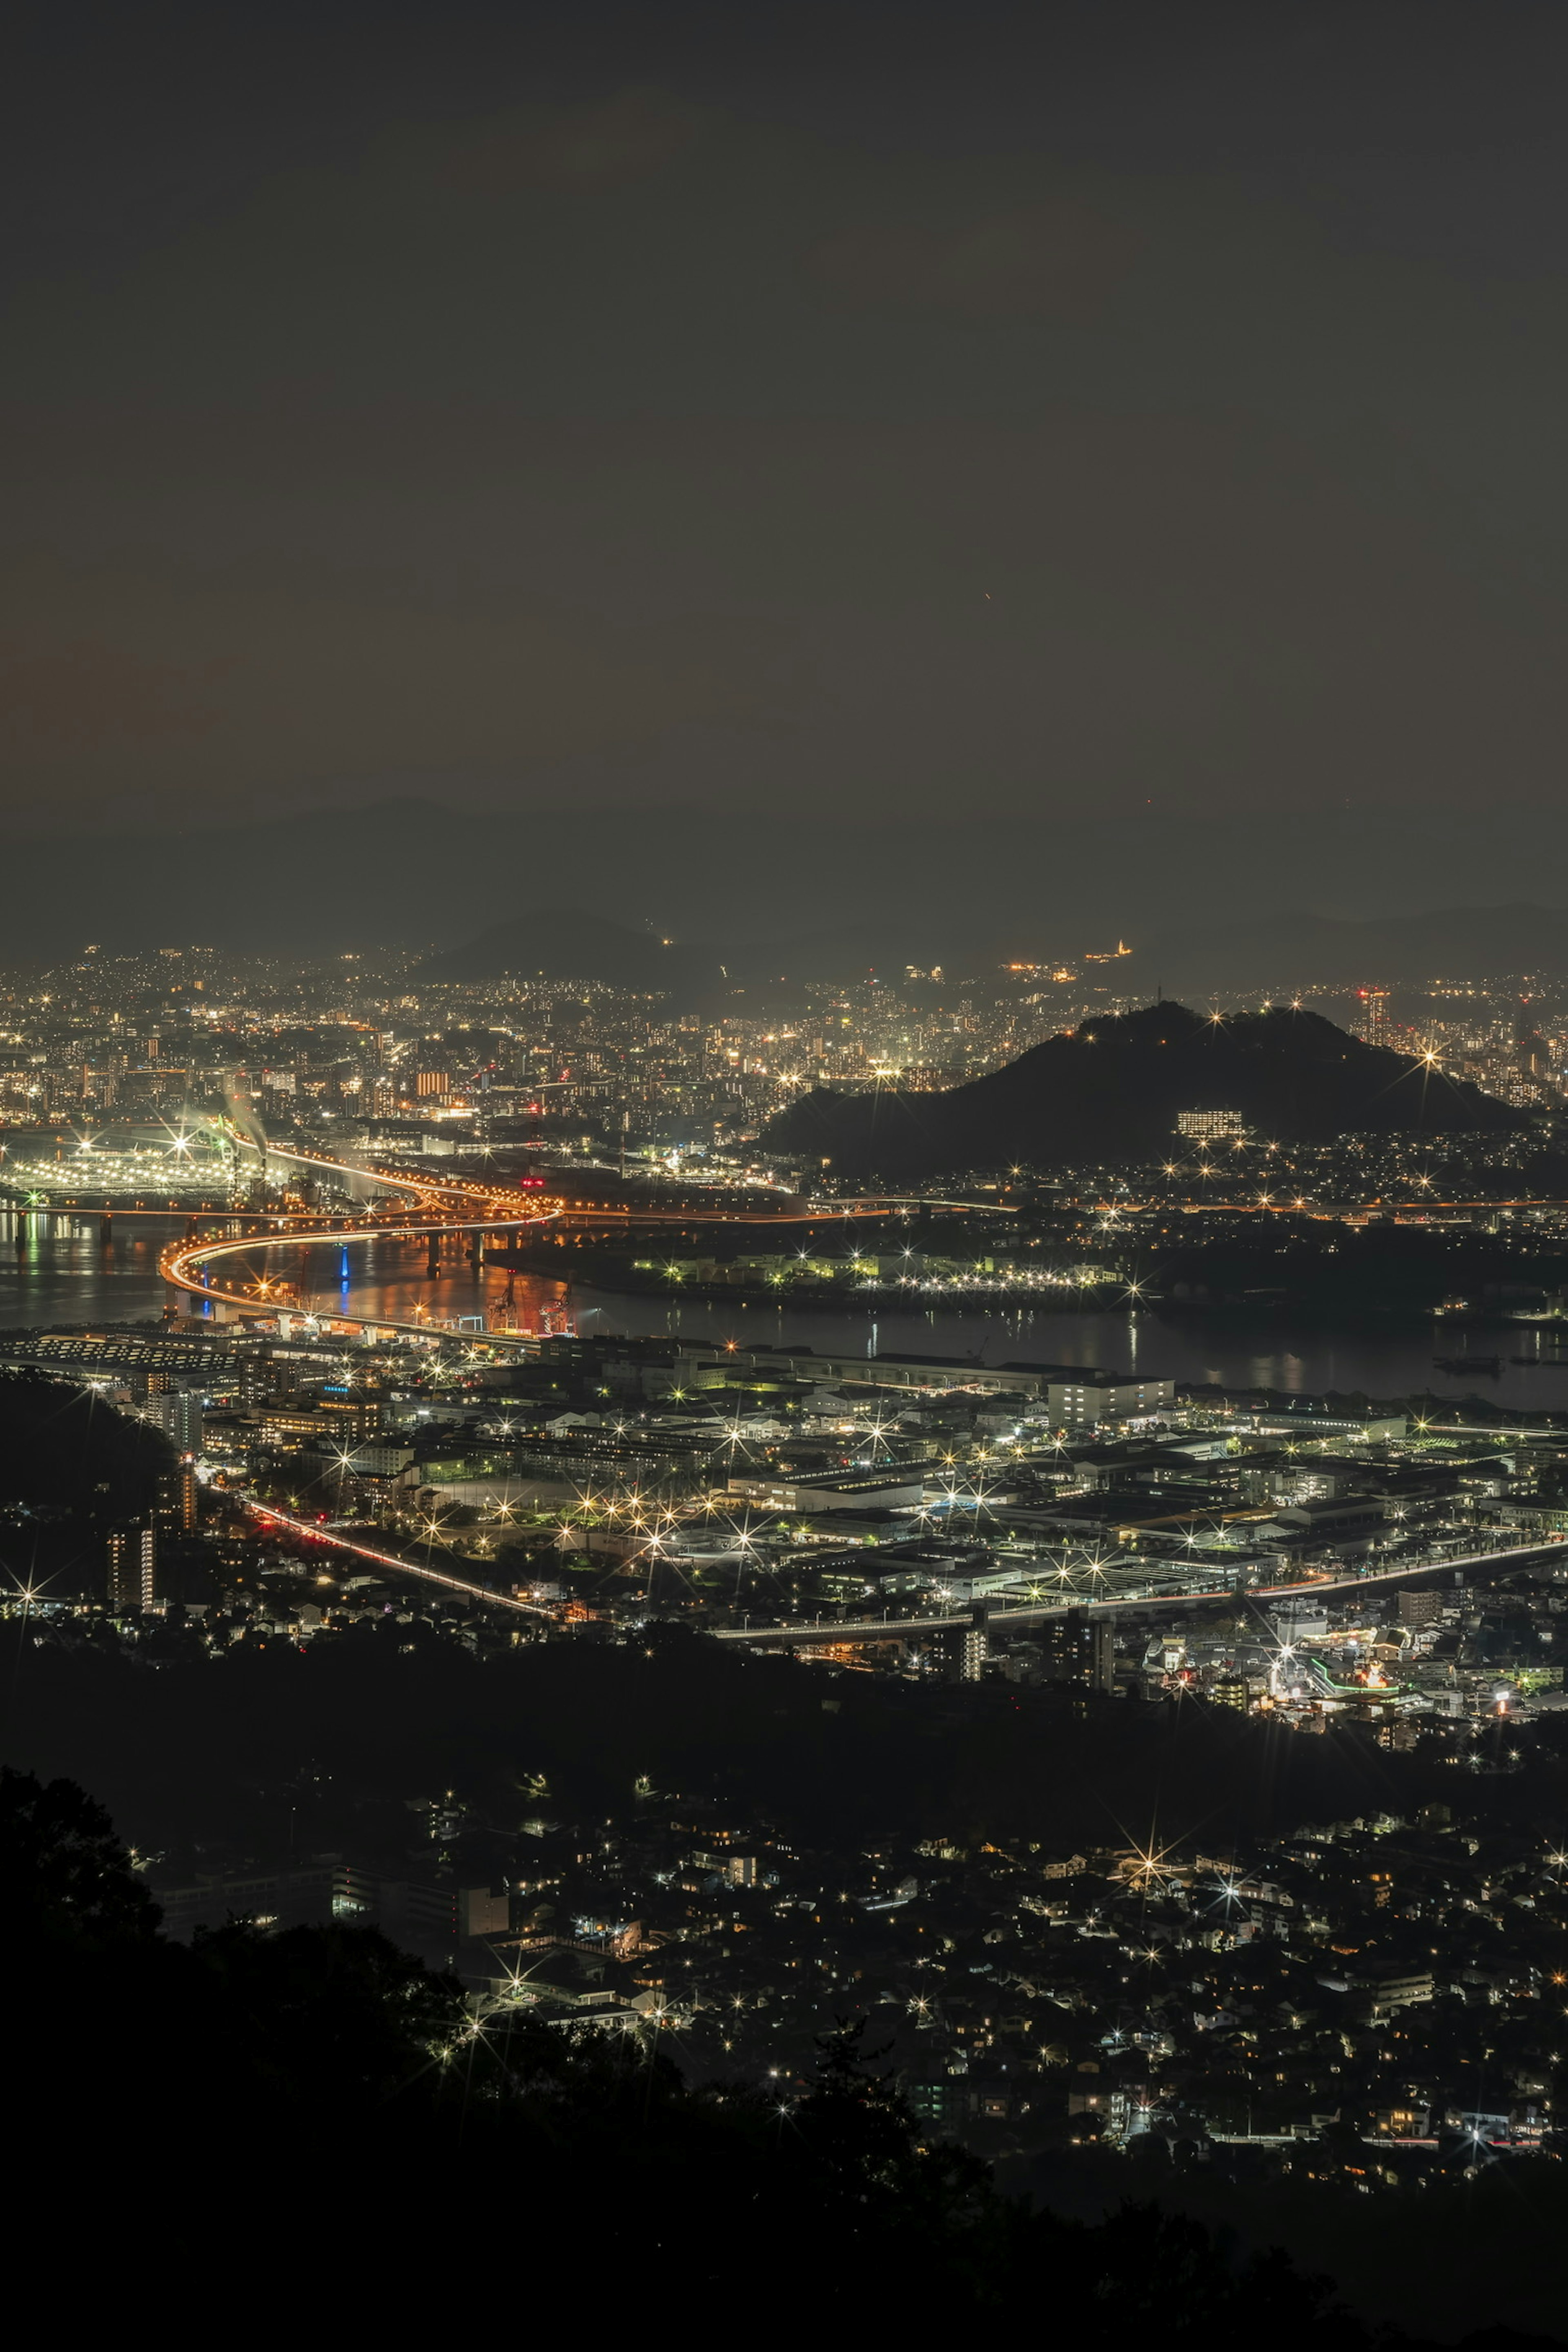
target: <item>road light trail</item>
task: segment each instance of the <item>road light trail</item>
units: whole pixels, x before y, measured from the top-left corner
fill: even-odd
[[[325,1544],[404,1574],[492,1605],[549,1620],[555,1612],[515,1596],[447,1574],[350,1539],[312,1522],[303,1520],[276,1507],[244,1496],[245,1508],[265,1524],[279,1525],[301,1537]]]
[[[918,1203],[916,1195],[874,1194],[830,1203],[800,1202],[774,1209],[668,1208],[579,1202],[551,1194],[521,1203],[517,1191],[468,1179],[442,1180],[269,1144],[268,1155],[409,1195],[412,1206],[393,1215],[382,1212],[323,1222],[320,1212],[280,1221],[275,1234],[172,1244],[160,1255],[160,1273],[170,1286],[247,1317],[276,1312],[278,1304],[210,1283],[203,1271],[211,1262],[301,1237],[316,1243],[349,1245],[375,1238],[418,1238],[436,1232],[513,1230],[552,1223],[559,1227],[626,1229],[642,1223],[819,1224],[851,1217],[890,1217]],[[383,1314],[363,1315],[335,1307],[324,1319],[342,1325],[431,1336],[428,1324]],[[520,1344],[522,1334],[491,1332],[467,1335],[472,1342],[487,1346]],[[918,1204],[947,1213],[995,1205],[932,1200]]]

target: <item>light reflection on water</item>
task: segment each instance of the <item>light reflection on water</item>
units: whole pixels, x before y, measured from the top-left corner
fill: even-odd
[[[537,1329],[542,1309],[563,1305],[584,1333],[655,1334],[800,1346],[859,1356],[916,1352],[973,1359],[994,1367],[1012,1360],[1136,1370],[1142,1376],[1312,1394],[1332,1390],[1391,1396],[1431,1389],[1455,1397],[1472,1391],[1513,1407],[1568,1409],[1568,1367],[1531,1370],[1508,1360],[1535,1351],[1539,1326],[1505,1322],[1463,1330],[1413,1323],[1322,1326],[1261,1313],[1226,1318],[1147,1310],[1054,1311],[1037,1307],[912,1307],[884,1293],[868,1298],[864,1310],[793,1308],[762,1297],[712,1302],[616,1294],[521,1273],[510,1278],[519,1326]],[[31,1230],[24,1253],[15,1251],[13,1220],[0,1216],[0,1327],[130,1319],[161,1315],[166,1297],[156,1270],[160,1246],[185,1230],[184,1218],[118,1220],[111,1247],[101,1245],[94,1219],[69,1232]],[[427,1278],[424,1244],[379,1237],[363,1245],[287,1244],[249,1262],[294,1284],[302,1305],[407,1319],[421,1302],[435,1319],[492,1314],[502,1308],[510,1276],[496,1266],[475,1271],[450,1244],[439,1276]],[[1500,1376],[1452,1376],[1435,1370],[1432,1357],[1462,1353],[1501,1356]],[[242,1261],[226,1262],[231,1282]]]

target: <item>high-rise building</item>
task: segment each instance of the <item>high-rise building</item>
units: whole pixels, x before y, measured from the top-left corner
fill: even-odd
[[[980,1681],[989,1651],[988,1631],[984,1624],[969,1626],[962,1636],[960,1647],[960,1679],[966,1682]]]
[[[179,1454],[194,1457],[201,1453],[203,1439],[203,1413],[201,1395],[195,1391],[170,1389],[160,1394],[150,1394],[143,1409],[146,1419],[163,1430]]]
[[[140,1600],[140,1566],[136,1530],[115,1529],[108,1536],[106,1546],[106,1581],[108,1604],[111,1612],[118,1613],[137,1605]]]
[[[166,1536],[188,1536],[198,1532],[197,1488],[194,1461],[184,1457],[159,1476],[154,1517],[156,1528]]]
[[[1357,1016],[1352,1024],[1353,1032],[1369,1045],[1383,1046],[1388,1043],[1388,1008],[1390,992],[1386,987],[1373,986],[1357,989]]]
[[[106,1541],[106,1583],[108,1606],[117,1613],[137,1607],[152,1609],[158,1599],[157,1554],[157,1531],[153,1523],[150,1521],[110,1532]]]
[[[1114,1632],[1109,1617],[1090,1615],[1087,1610],[1075,1608],[1047,1622],[1042,1643],[1048,1678],[1103,1695],[1114,1693]]]
[[[981,1680],[985,1664],[990,1654],[989,1626],[989,1605],[984,1601],[977,1601],[972,1606],[969,1623],[946,1640],[945,1680],[956,1682],[977,1682]]]
[[[1519,1077],[1530,1084],[1539,1085],[1549,1081],[1551,1075],[1551,1054],[1545,1042],[1539,1034],[1531,1018],[1530,999],[1521,999],[1515,1016],[1513,1039],[1515,1072]]]

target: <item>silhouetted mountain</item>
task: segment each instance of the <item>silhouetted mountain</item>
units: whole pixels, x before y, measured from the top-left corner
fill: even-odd
[[[1181,1004],[1164,1003],[1119,1016],[1096,1016],[1072,1033],[1049,1039],[1004,1068],[943,1093],[859,1095],[816,1090],[770,1124],[763,1140],[774,1150],[830,1160],[837,1175],[911,1177],[943,1170],[1014,1164],[1097,1163],[1157,1157],[1168,1148],[1181,1109],[1230,1109],[1264,1136],[1323,1140],[1346,1131],[1454,1131],[1508,1128],[1518,1115],[1469,1083],[1452,1081],[1407,1057],[1363,1044],[1312,1013],[1279,1008],[1215,1022]]]
[[[1153,933],[1137,945],[1137,971],[1146,982],[1192,993],[1254,990],[1277,995],[1306,986],[1427,985],[1437,980],[1469,982],[1502,975],[1568,971],[1568,910],[1520,903],[1495,907],[1461,907],[1356,922],[1298,912],[1276,915],[1264,921],[1233,926],[1185,925],[1179,932]]]
[[[496,924],[465,944],[429,957],[418,969],[418,978],[480,982],[505,977],[594,982],[631,990],[664,991],[684,998],[723,985],[720,961],[713,949],[687,948],[583,911],[546,909]]]
[[[839,977],[869,966],[895,979],[906,961],[971,974],[1011,958],[1068,960],[1125,937],[1138,958],[1116,975],[1172,994],[1232,986],[1267,992],[1316,980],[1320,949],[1344,944],[1343,978],[1363,981],[1367,961],[1411,936],[1410,977],[1458,968],[1463,925],[1478,923],[1481,970],[1568,970],[1568,916],[1494,906],[1518,887],[1523,841],[1531,881],[1544,892],[1568,866],[1568,802],[1501,824],[1490,806],[1433,812],[1416,826],[1396,811],[1331,810],[1309,798],[1285,811],[1079,815],[993,814],[1005,824],[1007,854],[973,879],[973,815],[810,818],[828,853],[804,863],[782,830],[779,807],[595,807],[569,775],[537,778],[521,805],[479,806],[403,797],[175,828],[145,820],[114,831],[79,817],[6,839],[6,957],[16,961],[76,955],[90,940],[110,955],[205,941],[232,954],[448,947],[514,919],[519,906],[589,894],[601,920],[735,945],[715,956],[744,982]],[[1482,906],[1363,925],[1294,916],[1232,929],[1235,909],[1274,905],[1284,876],[1299,906],[1341,905],[1350,877],[1366,905],[1445,907],[1461,889]],[[331,891],[331,940],[322,937],[321,890]],[[169,877],[178,874],[195,895],[170,897]],[[29,822],[48,825],[43,795]]]

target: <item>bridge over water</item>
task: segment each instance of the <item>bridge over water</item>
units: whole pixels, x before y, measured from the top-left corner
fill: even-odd
[[[377,1237],[420,1238],[450,1232],[500,1233],[542,1229],[605,1231],[722,1224],[768,1229],[828,1224],[850,1218],[899,1216],[912,1206],[953,1213],[996,1203],[919,1200],[913,1195],[884,1193],[822,1202],[780,1193],[776,1206],[757,1203],[754,1194],[738,1202],[716,1186],[702,1203],[631,1203],[587,1201],[542,1192],[531,1197],[515,1187],[470,1178],[444,1179],[409,1169],[360,1163],[268,1143],[268,1156],[328,1172],[347,1186],[364,1185],[401,1195],[408,1205],[394,1212],[371,1210],[356,1216],[307,1212],[273,1219],[272,1233],[188,1236],[163,1252],[159,1269],[168,1285],[242,1317],[275,1313],[279,1301],[214,1281],[207,1268],[226,1258],[248,1255],[266,1242],[294,1239],[351,1246]],[[428,1324],[332,1308],[333,1324],[429,1335]],[[489,1332],[467,1335],[476,1346],[503,1349],[521,1343],[519,1333]]]

